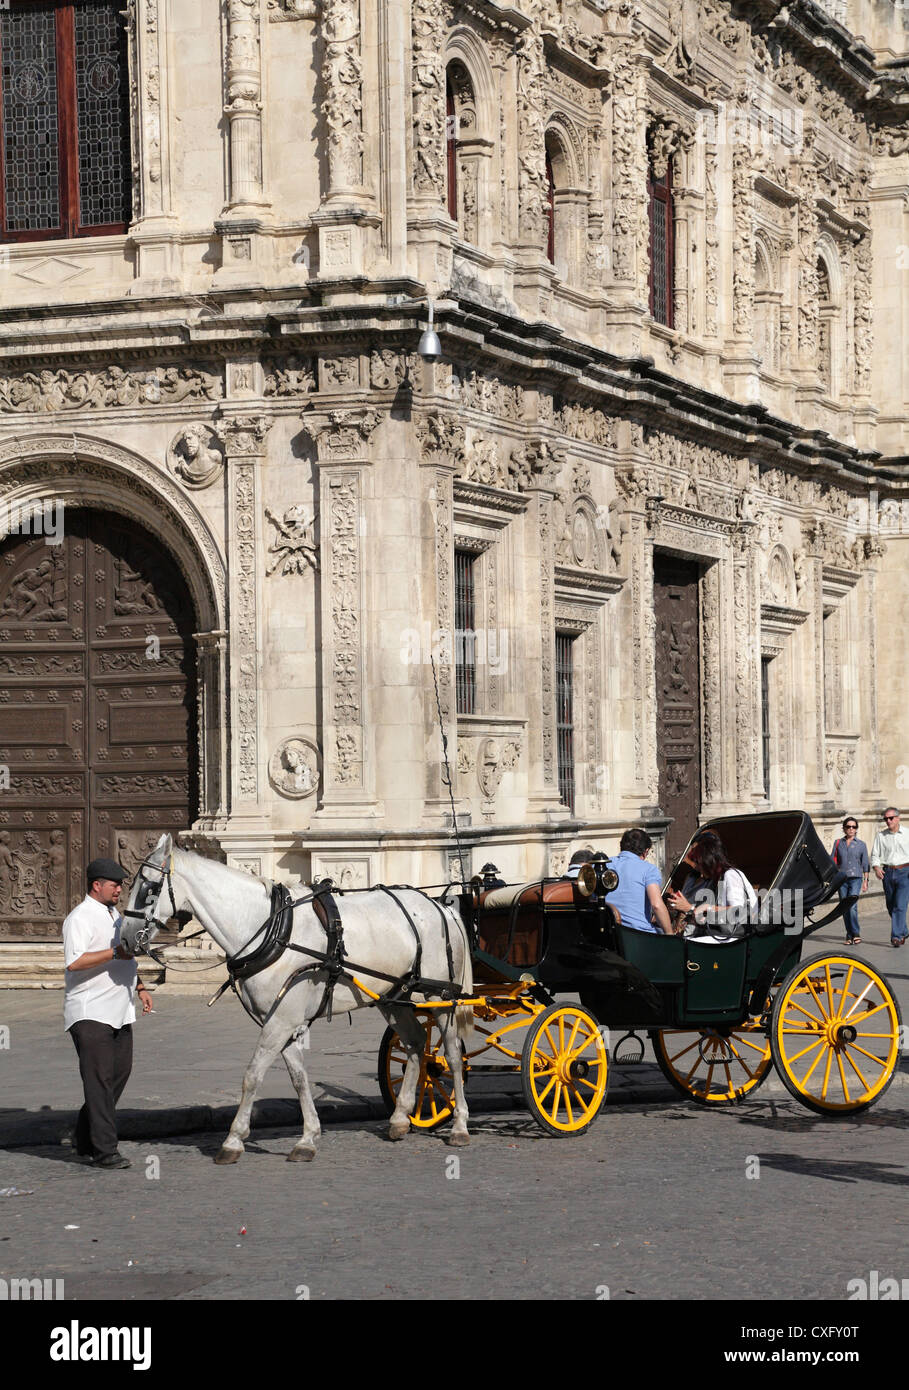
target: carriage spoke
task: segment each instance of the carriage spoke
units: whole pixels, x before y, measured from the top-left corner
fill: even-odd
[[[850,964],[842,989],[841,1003],[837,1015],[839,1017],[846,1003],[849,996],[849,987],[855,968],[855,962]]]
[[[555,1101],[551,1112],[549,1112],[551,1121],[555,1123],[557,1114],[561,1103],[561,1095],[563,1087],[561,1082],[556,1079],[556,1084]]]
[[[696,1038],[688,1047],[684,1048],[679,1052],[673,1055],[669,1059],[669,1061],[674,1064],[679,1058],[684,1056],[694,1048],[698,1046],[699,1040]]]
[[[557,1076],[553,1074],[550,1079],[544,1090],[538,1093],[537,1098],[541,1105],[550,1091],[556,1084],[558,1080]]]
[[[570,1094],[570,1086],[566,1084],[563,1089],[564,1093],[564,1101],[567,1114],[567,1119],[569,1124],[574,1124],[574,1117],[571,1105]]]
[[[792,1063],[809,1053],[814,1048],[823,1046],[824,1038],[817,1038],[801,1051],[788,1057],[787,1062]]]
[[[804,1077],[802,1084],[806,1087],[814,1070],[818,1063],[825,1054],[823,1048],[824,1039],[820,1039],[811,1046],[816,1046],[821,1049],[812,1063]],[[806,1054],[798,1053],[799,1058]],[[796,1060],[796,1058],[791,1058],[790,1062]],[[811,1050],[810,1048],[805,1050],[806,1052]],[[828,1067],[829,1065],[829,1057],[828,1059]]]
[[[855,1043],[852,1043],[850,1051],[857,1051],[872,1061],[883,1067],[887,1067],[887,1059],[883,1059]],[[888,1036],[886,1035],[874,1035],[877,1036]]]
[[[845,1057],[851,1067],[858,1077],[866,1093],[870,1088],[869,1083],[855,1063],[851,1055],[850,1049],[847,1047],[845,1050]]]
[[[826,1099],[829,1082],[830,1073],[833,1057],[833,1051],[827,1048],[827,1059],[822,1087],[821,1094],[822,1099]]]
[[[849,1092],[842,1060],[841,1054],[836,1051],[836,1060],[845,1099],[848,1104],[851,1099]]]

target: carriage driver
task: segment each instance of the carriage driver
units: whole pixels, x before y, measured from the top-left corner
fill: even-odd
[[[653,934],[674,934],[669,912],[661,894],[661,875],[656,866],[646,860],[653,845],[650,836],[640,828],[632,828],[623,833],[620,843],[620,853],[611,862],[619,876],[619,886],[605,897],[609,905],[618,909],[622,925]]]
[[[120,942],[120,917],[115,911],[127,873],[113,860],[99,857],[87,865],[87,895],[63,921],[65,973],[64,1021],[77,1051],[85,1099],[74,1132],[74,1146],[78,1155],[91,1157],[95,1166],[106,1169],[128,1168],[131,1162],[118,1153],[115,1108],[131,1072],[133,1048],[131,1024],[135,1021],[134,992],[138,992],[145,1013],[152,1011],[152,998],[139,979],[135,960]]]

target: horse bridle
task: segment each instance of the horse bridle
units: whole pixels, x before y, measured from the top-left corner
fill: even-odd
[[[173,861],[173,848],[167,866],[154,864],[150,859],[145,859],[140,862],[138,875],[141,887],[136,899],[136,907],[124,909],[121,915],[125,918],[141,918],[144,922],[144,927],[137,928],[134,940],[136,949],[150,955],[150,935],[157,922],[155,915],[163,889],[166,882],[171,908],[171,916],[175,917],[178,911],[172,885]],[[157,882],[147,879],[141,871],[148,865],[162,874],[161,880]]]

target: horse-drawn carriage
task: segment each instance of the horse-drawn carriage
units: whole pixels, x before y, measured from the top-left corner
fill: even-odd
[[[900,1014],[887,980],[859,958],[835,950],[801,961],[803,943],[812,933],[843,914],[843,901],[816,922],[811,914],[836,895],[843,876],[832,863],[806,814],[797,811],[718,819],[697,831],[716,830],[730,858],[759,890],[760,907],[739,936],[722,941],[641,932],[617,922],[606,898],[617,877],[604,858],[583,866],[576,880],[556,879],[509,887],[498,883],[493,865],[460,896],[459,909],[471,935],[476,994],[471,998],[477,1037],[463,1052],[463,1074],[519,1070],[527,1106],[544,1129],[557,1135],[586,1130],[606,1100],[609,1062],[607,1036],[620,1029],[626,1052],[639,1045],[634,1061],[643,1056],[642,1032],[649,1035],[662,1073],[681,1094],[705,1105],[735,1102],[754,1092],[774,1065],[787,1088],[803,1104],[826,1115],[852,1114],[877,1101],[892,1079],[899,1056]],[[446,1120],[452,1109],[452,1073],[439,1048],[431,1004],[416,1011],[427,1028],[413,1125],[430,1128]],[[379,1080],[384,1098],[393,1109],[406,1055],[397,1034],[389,1027],[380,1048]],[[687,873],[685,853],[663,890],[680,887]],[[558,1001],[555,996],[576,995],[580,1002]]]
[[[165,921],[195,917],[225,952],[233,989],[261,1028],[232,1127],[215,1162],[232,1164],[243,1152],[256,1091],[273,1060],[282,1055],[299,1096],[305,1129],[289,1158],[312,1159],[320,1127],[306,1071],[309,1026],[315,1019],[375,1004],[389,1023],[380,1048],[379,1083],[391,1113],[390,1138],[452,1119],[449,1143],[468,1143],[466,1078],[484,1071],[519,1071],[528,1108],[543,1128],[556,1135],[578,1134],[591,1124],[607,1097],[610,1031],[623,1030],[619,1047],[644,1049],[641,1034],[649,1034],[659,1066],[677,1091],[705,1105],[739,1101],[756,1090],[774,1064],[787,1088],[800,1102],[825,1115],[855,1114],[880,1098],[894,1075],[901,1045],[899,1007],[887,980],[864,961],[836,950],[801,961],[804,940],[844,912],[848,898],[815,922],[811,914],[836,895],[842,879],[802,811],[720,819],[699,830],[716,829],[730,858],[759,890],[761,905],[735,939],[720,941],[636,931],[618,921],[608,902],[618,877],[603,855],[582,866],[577,877],[507,886],[490,869],[467,885],[450,885],[439,899],[407,886],[344,891],[323,880],[292,901],[289,889],[178,848],[166,833],[140,868],[124,911],[123,942],[134,951],[146,950]],[[663,892],[681,883],[687,871],[681,860]]]

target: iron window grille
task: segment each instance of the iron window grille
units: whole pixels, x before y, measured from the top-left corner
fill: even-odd
[[[657,177],[651,164],[648,176],[650,251],[650,285],[649,308],[652,319],[672,329],[673,325],[674,253],[674,214],[672,184],[672,161],[670,160],[664,175]]]
[[[575,777],[573,709],[573,636],[556,633],[556,694],[558,773],[560,801],[574,813],[575,807]]]
[[[456,706],[457,714],[474,714],[476,709],[475,597],[474,572],[475,556],[469,551],[455,550],[455,644]]]
[[[128,70],[122,0],[12,0],[9,7],[0,7],[0,240],[20,242],[124,233],[131,214],[131,178]]]

